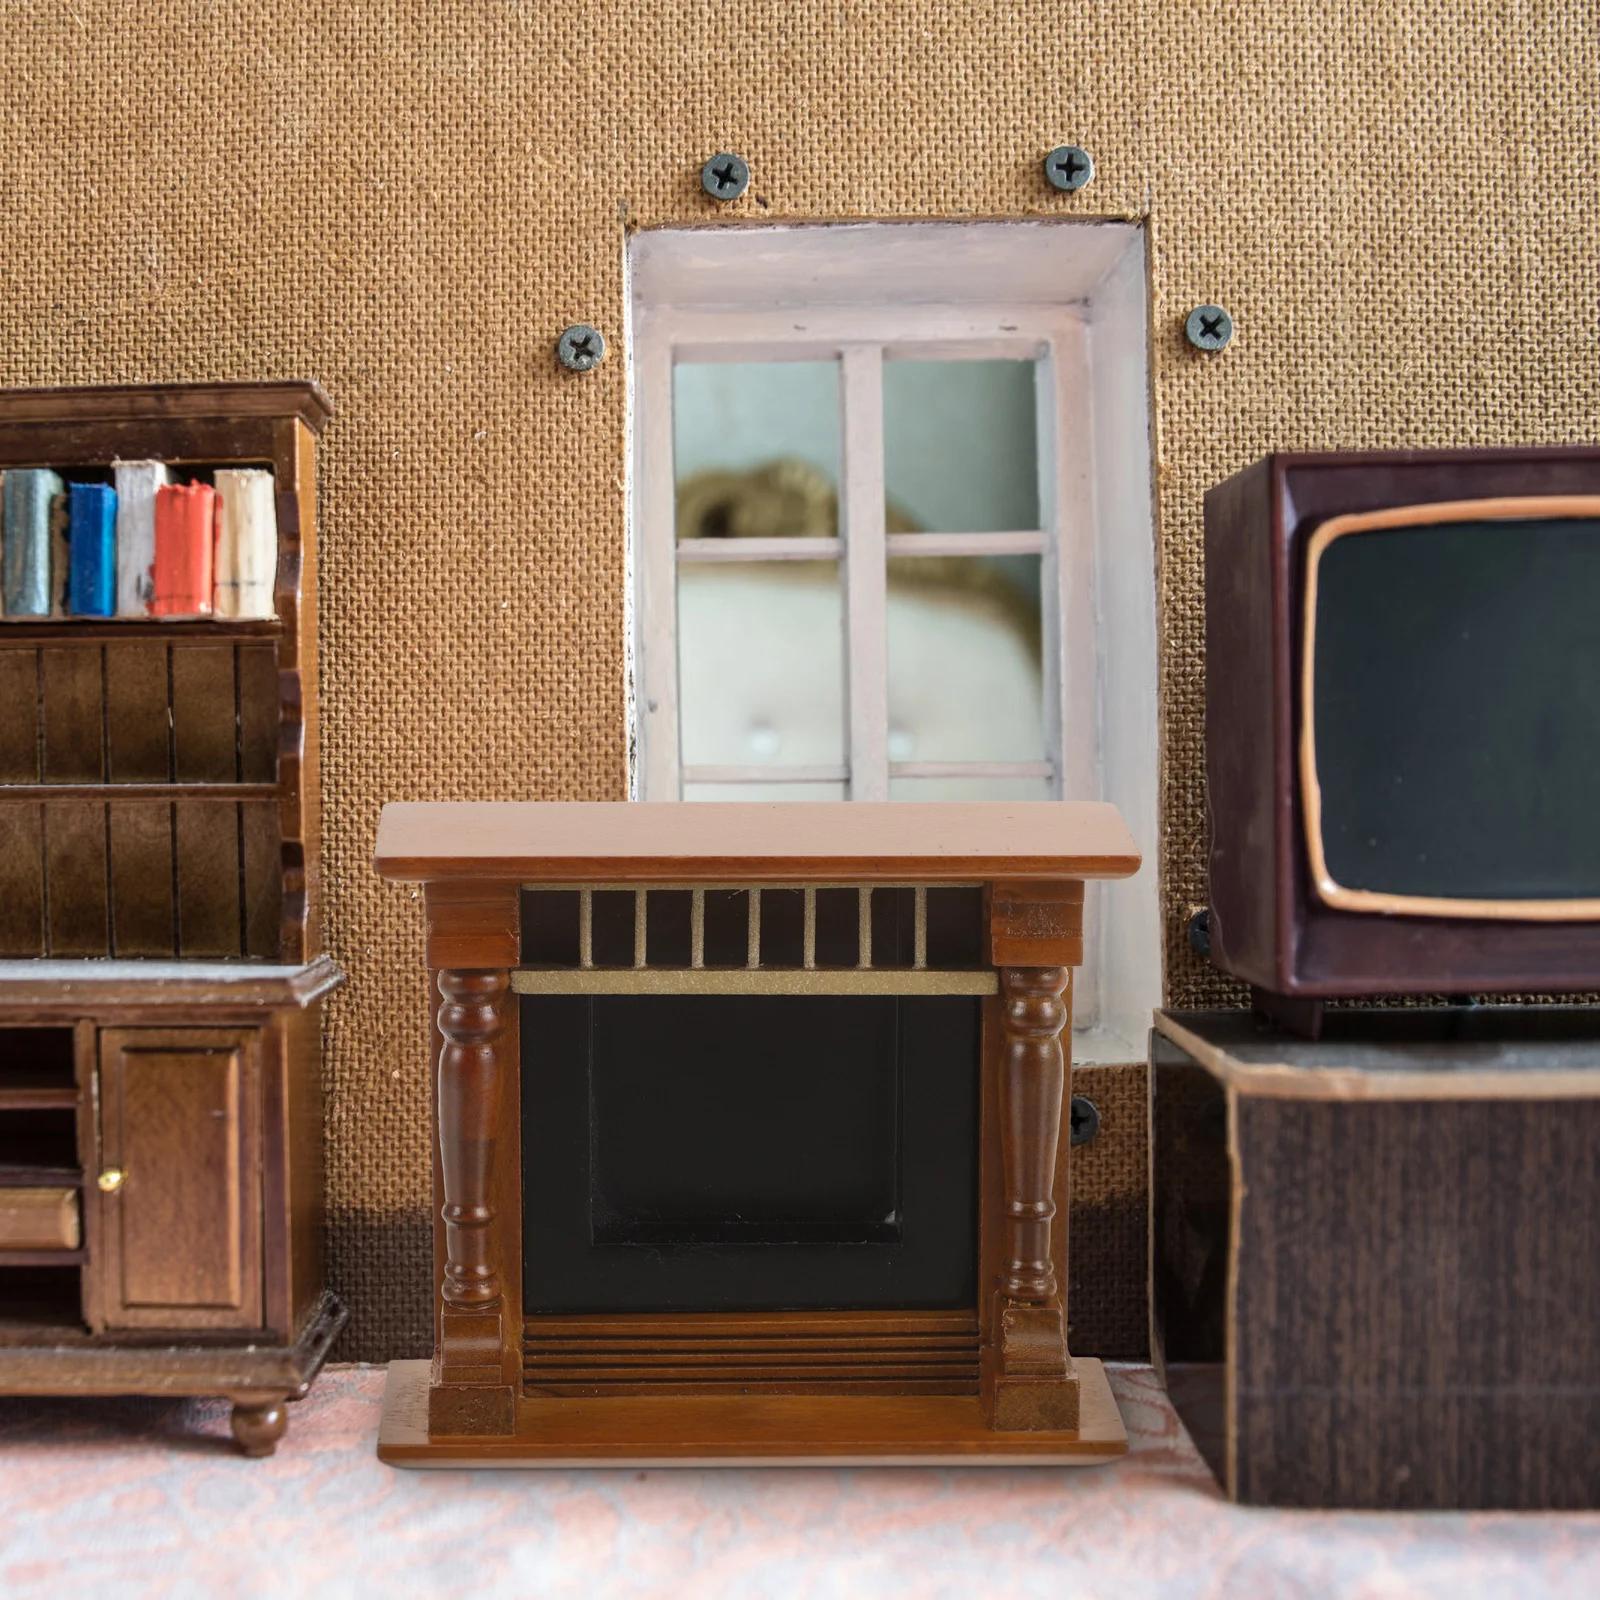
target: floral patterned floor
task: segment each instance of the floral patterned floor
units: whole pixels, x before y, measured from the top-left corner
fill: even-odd
[[[824,1469],[453,1473],[390,1470],[373,1454],[384,1380],[382,1368],[332,1368],[291,1412],[290,1433],[275,1459],[249,1463],[230,1450],[225,1408],[209,1403],[0,1400],[0,1595],[153,1597],[467,1595],[685,1597],[1085,1597],[1113,1600],[1295,1600],[1502,1596],[1523,1600],[1600,1594],[1600,1515],[1390,1515],[1254,1511],[1227,1506],[1146,1367],[1111,1371],[1133,1446],[1127,1459],[1096,1469]]]

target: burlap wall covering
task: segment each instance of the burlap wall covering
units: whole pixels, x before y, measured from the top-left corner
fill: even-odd
[[[0,7],[4,309],[0,381],[17,384],[314,376],[339,409],[322,454],[322,681],[328,942],[352,980],[330,1008],[326,1060],[333,1276],[355,1312],[345,1355],[413,1354],[427,1342],[426,1059],[419,909],[408,889],[381,886],[368,865],[380,803],[390,798],[622,797],[625,756],[622,616],[624,362],[576,379],[552,361],[554,335],[573,319],[598,323],[620,354],[624,231],[711,218],[696,173],[713,149],[742,151],[756,174],[748,197],[722,219],[1106,215],[1145,218],[1151,237],[1164,670],[1164,884],[1174,1002],[1235,999],[1187,954],[1182,921],[1203,894],[1201,492],[1270,447],[1561,441],[1594,437],[1600,406],[1599,37],[1590,1],[1347,0],[839,3],[662,0],[634,7],[565,0],[249,5],[190,0],[44,0]],[[1231,308],[1240,331],[1224,356],[1199,358],[1181,340],[1183,313],[1212,297]],[[1039,178],[1042,152],[1070,138],[1093,151],[1099,176],[1078,196],[1057,196]]]

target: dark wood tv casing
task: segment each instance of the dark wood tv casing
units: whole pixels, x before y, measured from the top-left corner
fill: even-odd
[[[1300,722],[1298,686],[1307,542],[1318,526],[1335,516],[1444,502],[1600,494],[1600,448],[1566,446],[1499,450],[1285,453],[1267,456],[1210,490],[1205,497],[1206,713],[1210,957],[1219,968],[1252,984],[1258,1006],[1287,1022],[1314,1028],[1322,1000],[1401,993],[1570,992],[1600,989],[1600,923],[1496,920],[1363,913],[1330,908],[1316,894],[1308,866],[1297,755]]]

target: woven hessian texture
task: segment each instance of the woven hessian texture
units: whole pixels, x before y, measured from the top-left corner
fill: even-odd
[[[397,798],[622,798],[625,794],[623,257],[628,228],[724,220],[1104,216],[1142,218],[1150,227],[1164,702],[1162,875],[1171,1001],[1182,1006],[1240,999],[1188,954],[1183,923],[1203,897],[1201,492],[1270,448],[1565,442],[1596,436],[1600,41],[1590,0],[1469,4],[1306,0],[816,4],[469,0],[262,6],[189,0],[40,2],[0,7],[4,317],[0,381],[12,385],[305,377],[322,381],[338,408],[321,456],[325,935],[351,980],[329,1007],[326,1058],[331,1275],[355,1314],[343,1356],[418,1354],[428,1344],[428,1073],[420,909],[410,888],[381,885],[369,864],[380,803]],[[698,190],[700,163],[718,148],[742,152],[755,174],[746,199],[721,211]],[[552,359],[556,334],[577,319],[600,326],[612,353],[594,375],[567,375]],[[1227,305],[1239,328],[1231,349],[1207,359],[1183,343],[1183,315],[1207,299]],[[1042,154],[1069,140],[1093,152],[1096,180],[1070,197],[1043,184]]]
[[[1088,1098],[1099,1112],[1099,1128],[1094,1138],[1072,1150],[1068,1264],[1069,1348],[1075,1353],[1144,1361],[1149,1349],[1147,1285],[1148,1235],[1148,1072],[1145,1063],[1077,1068],[1073,1075],[1073,1095]]]

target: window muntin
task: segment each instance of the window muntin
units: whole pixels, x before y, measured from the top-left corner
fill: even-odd
[[[1001,358],[948,353],[938,343],[891,353],[881,346],[847,346],[832,360],[776,360],[729,340],[717,360],[675,360],[672,369],[679,796],[803,794],[802,783],[855,798],[888,798],[890,785],[909,781],[908,795],[933,797],[929,782],[952,781],[965,798],[1047,797],[1061,791],[1046,725],[1059,719],[1044,658],[1045,619],[1058,611],[1044,593],[1051,538],[1037,523],[1041,499],[1037,390],[1048,351],[1036,342]]]

